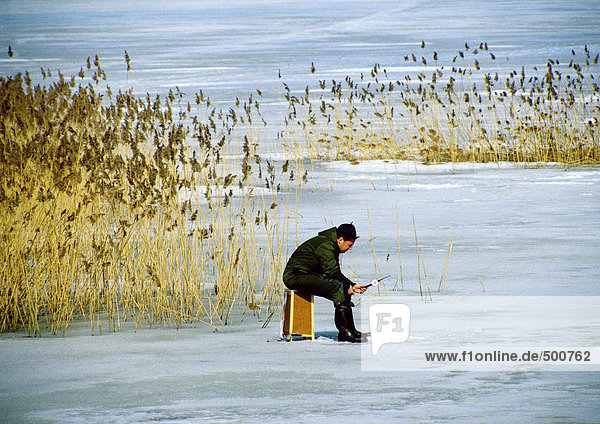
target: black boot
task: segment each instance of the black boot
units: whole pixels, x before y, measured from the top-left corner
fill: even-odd
[[[372,334],[369,332],[362,332],[358,331],[354,325],[354,319],[350,313],[351,320],[350,323],[350,327],[349,329],[352,333],[353,336],[358,339],[362,339],[363,343],[367,341],[367,336],[369,336]],[[351,298],[349,294],[346,294],[346,302],[345,302],[350,308],[354,307],[354,303],[352,303]]]
[[[351,308],[350,309],[350,328],[349,328],[352,334],[355,338],[360,339],[364,342],[368,341],[367,340],[367,337],[372,333],[368,332],[361,332],[357,330],[354,323],[353,316]]]
[[[354,335],[357,331],[354,327],[354,325],[351,307],[345,302],[334,302],[335,312],[335,324],[339,332],[338,337],[339,342],[345,341],[355,343],[359,343],[363,341],[363,337]]]
[[[350,325],[349,329],[354,337],[355,338],[360,339],[364,342],[368,341],[367,340],[367,336],[370,336],[371,332],[361,332],[356,329],[355,326],[352,314],[350,311]],[[348,286],[345,286],[346,297],[346,301],[345,302],[350,308],[356,306],[352,303],[351,299],[351,295],[347,294]]]
[[[369,332],[362,332],[357,330],[353,325],[351,329],[351,331],[354,337],[357,338],[361,339],[364,343],[365,342],[367,341],[367,337],[371,335],[371,333]]]

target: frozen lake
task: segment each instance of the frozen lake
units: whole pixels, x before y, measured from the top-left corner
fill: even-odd
[[[486,41],[497,58],[495,66],[501,73],[536,66],[544,67],[549,58],[569,62],[572,48],[581,51],[587,44],[593,53],[600,51],[600,32],[597,27],[600,16],[600,3],[593,1],[467,1],[385,0],[361,2],[342,0],[315,2],[241,0],[224,2],[212,0],[136,1],[106,1],[87,4],[72,0],[58,1],[5,1],[0,12],[0,45],[13,47],[14,57],[0,56],[0,76],[29,70],[34,81],[41,79],[40,68],[62,71],[67,76],[76,75],[90,56],[98,55],[113,91],[133,87],[136,93],[165,94],[176,86],[192,98],[201,89],[220,105],[229,107],[236,97],[244,98],[257,89],[263,93],[262,106],[276,113],[282,98],[281,81],[300,93],[308,83],[312,62],[316,66],[316,78],[342,80],[348,75],[356,81],[362,72],[367,74],[377,62],[387,69],[405,69],[404,55],[414,53],[419,57],[421,41],[426,41],[428,55],[437,50],[440,64],[447,64],[467,42],[472,50]],[[124,54],[126,49],[131,59],[131,70],[127,76]],[[400,78],[404,74],[390,72],[390,78]]]
[[[203,326],[178,330],[155,328],[136,331],[125,323],[120,332],[91,337],[89,325],[75,322],[64,337],[25,338],[21,333],[0,335],[0,412],[5,422],[98,422],[314,422],[340,419],[365,422],[479,422],[491,419],[496,422],[598,422],[600,386],[598,364],[585,364],[573,371],[559,364],[558,371],[532,368],[499,371],[483,363],[483,371],[422,370],[406,371],[407,363],[378,365],[373,372],[359,346],[337,343],[330,301],[316,299],[316,341],[276,342],[280,330],[277,316],[265,329],[255,317],[238,318],[218,334]],[[511,166],[463,165],[453,170],[449,165],[425,166],[412,163],[367,162],[357,165],[330,163],[312,172],[319,183],[300,200],[299,238],[306,238],[329,225],[353,219],[362,237],[343,259],[344,272],[361,282],[376,275],[388,275],[380,297],[365,296],[360,305],[398,300],[411,307],[411,337],[405,344],[406,348],[436,351],[511,347],[517,341],[529,348],[587,348],[597,346],[599,330],[599,212],[600,171],[591,168],[565,170],[558,168],[524,169]],[[416,228],[432,295],[425,303],[419,293],[419,272],[414,238]],[[453,246],[448,264],[445,294],[438,292],[438,283],[453,233]],[[521,296],[490,311],[479,306],[482,298],[486,307],[510,296]],[[365,331],[369,325],[357,310],[354,316]],[[399,275],[398,239],[402,264],[402,282]]]
[[[75,323],[64,337],[27,338],[20,334],[0,334],[0,422],[287,422],[357,421],[366,422],[599,422],[600,373],[591,367],[586,371],[517,370],[513,371],[363,371],[360,346],[336,343],[331,304],[319,298],[316,302],[317,340],[278,344],[278,319],[261,329],[262,321],[246,316],[214,334],[210,328],[148,329],[136,332],[126,326],[120,332],[91,336],[88,324]],[[114,89],[133,86],[136,93],[163,94],[177,86],[189,96],[201,89],[224,106],[259,88],[275,128],[283,81],[302,91],[313,62],[321,78],[356,77],[379,63],[388,69],[402,68],[404,54],[418,51],[422,39],[443,58],[451,58],[467,42],[474,46],[486,41],[497,55],[500,71],[522,66],[543,66],[550,57],[568,61],[571,50],[588,45],[593,52],[600,51],[600,3],[593,1],[472,1],[276,2],[251,0],[230,2],[202,1],[144,2],[4,1],[0,13],[0,45],[11,46],[16,55],[0,57],[0,76],[27,71],[38,80],[40,67],[75,75],[90,56],[98,55]],[[582,309],[589,329],[552,343],[548,334],[564,337],[567,329],[553,327],[551,310],[544,325],[522,323],[521,330],[506,328],[506,320],[519,320],[508,307],[488,316],[503,331],[497,342],[502,345],[530,333],[532,346],[561,347],[598,346],[593,303],[600,295],[600,168],[554,168],[526,169],[509,165],[422,165],[411,162],[370,161],[354,165],[339,162],[314,164],[311,189],[289,206],[297,212],[291,225],[302,240],[329,226],[353,220],[362,238],[342,260],[345,273],[359,282],[390,274],[383,287],[413,306],[412,324],[428,331],[406,342],[446,348],[443,326],[448,313],[461,307],[467,319],[480,296],[581,296],[588,299]],[[419,278],[425,282],[425,271],[432,297],[427,303],[420,299]],[[444,293],[437,292],[451,242]],[[123,51],[128,50],[133,69],[127,74]],[[415,232],[424,265],[417,263]],[[447,321],[456,327],[460,314]],[[529,311],[543,318],[545,309]],[[564,339],[579,346],[563,346]]]

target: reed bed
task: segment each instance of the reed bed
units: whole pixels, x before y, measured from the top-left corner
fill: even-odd
[[[295,213],[289,202],[298,202],[308,180],[308,170],[315,160],[413,159],[428,163],[470,161],[558,162],[569,165],[598,164],[600,156],[599,138],[600,98],[597,81],[598,57],[585,48],[582,56],[573,51],[569,64],[550,59],[544,69],[498,74],[494,56],[483,43],[473,50],[467,45],[445,64],[422,43],[421,55],[405,55],[406,74],[394,79],[378,65],[359,80],[318,80],[318,89],[307,87],[299,94],[282,84],[289,109],[278,137],[289,158],[274,165],[257,153],[267,125],[260,112],[260,90],[226,109],[217,109],[201,91],[191,100],[177,89],[164,96],[135,97],[132,89],[113,93],[97,57],[71,78],[42,69],[45,85],[33,85],[28,73],[0,79],[0,331],[22,331],[41,336],[45,328],[53,334],[63,334],[75,318],[88,320],[92,332],[117,331],[123,321],[134,321],[136,328],[158,324],[178,327],[205,323],[216,328],[228,322],[234,310],[259,315],[267,322],[281,304],[281,273],[287,257],[288,237]],[[415,229],[419,279],[422,265],[425,284],[419,286],[421,293],[431,293]],[[451,240],[438,290],[444,291]],[[401,287],[405,289],[399,256]],[[124,52],[128,71],[131,58]]]
[[[46,85],[33,86],[29,74],[0,79],[0,331],[26,331],[31,335],[41,335],[46,327],[52,334],[63,334],[72,321],[80,316],[89,321],[92,333],[101,333],[103,320],[110,331],[117,331],[124,320],[134,321],[136,328],[158,324],[178,327],[201,322],[216,327],[227,322],[234,308],[268,317],[278,307],[281,297],[280,277],[287,234],[280,219],[279,192],[304,183],[290,175],[293,171],[287,162],[280,170],[255,153],[260,130],[260,109],[252,97],[227,111],[216,109],[202,93],[197,93],[195,104],[184,103],[182,92],[170,92],[166,98],[136,98],[130,90],[113,94],[97,58],[69,80],[59,73],[53,81],[50,70],[42,70]]]
[[[525,67],[509,72],[504,70],[485,42],[474,48],[467,44],[453,57],[442,58],[423,43],[419,54],[404,54],[404,72],[394,77],[377,63],[368,74],[353,80],[349,75],[342,81],[319,79],[317,87],[306,86],[303,92],[295,91],[284,85],[288,109],[285,134],[286,145],[291,153],[326,160],[403,159],[418,160],[425,163],[448,162],[510,162],[541,163],[556,162],[568,165],[597,164],[600,160],[600,94],[598,86],[598,54],[593,54],[586,46],[579,54],[573,50],[567,63],[548,59],[546,66],[525,71]]]

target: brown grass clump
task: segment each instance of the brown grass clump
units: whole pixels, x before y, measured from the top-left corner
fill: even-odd
[[[210,100],[198,93],[194,107],[199,114],[192,116],[192,105],[182,103],[182,93],[172,92],[165,98],[136,98],[130,91],[113,94],[104,81],[106,77],[97,59],[77,76],[67,80],[62,74],[47,86],[33,86],[28,74],[0,79],[0,331],[24,331],[41,336],[44,323],[53,334],[63,333],[75,317],[86,317],[93,331],[102,331],[100,316],[108,318],[110,330],[118,330],[122,320],[134,320],[138,326],[158,324],[180,326],[186,323],[205,322],[215,326],[226,322],[234,308],[270,315],[280,302],[280,274],[285,233],[279,226],[277,198],[282,174],[271,163],[263,172],[264,162],[256,153],[256,141],[245,133],[256,133],[250,123],[259,113],[251,99],[241,109],[224,112],[210,107]],[[42,70],[45,79],[52,78],[50,72]]]
[[[586,46],[582,56],[573,51],[569,64],[550,59],[544,68],[526,72],[525,68],[500,76],[495,56],[484,42],[474,49],[467,45],[448,63],[441,63],[437,51],[427,53],[423,42],[421,55],[405,54],[406,74],[394,80],[380,65],[375,65],[368,76],[360,75],[358,82],[347,76],[344,81],[320,81],[317,90],[306,87],[304,96],[294,96],[285,85],[289,111],[286,121],[286,144],[295,155],[301,153],[313,158],[351,160],[386,158],[419,160],[426,163],[443,162],[557,162],[570,165],[595,164],[600,163],[600,95],[597,79],[599,54],[593,55]]]

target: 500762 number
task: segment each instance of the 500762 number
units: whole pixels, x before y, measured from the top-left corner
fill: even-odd
[[[591,360],[590,355],[591,357],[590,351],[562,350],[555,350],[549,351],[543,351],[541,356],[541,360],[549,362],[567,361],[586,362],[590,362]]]

